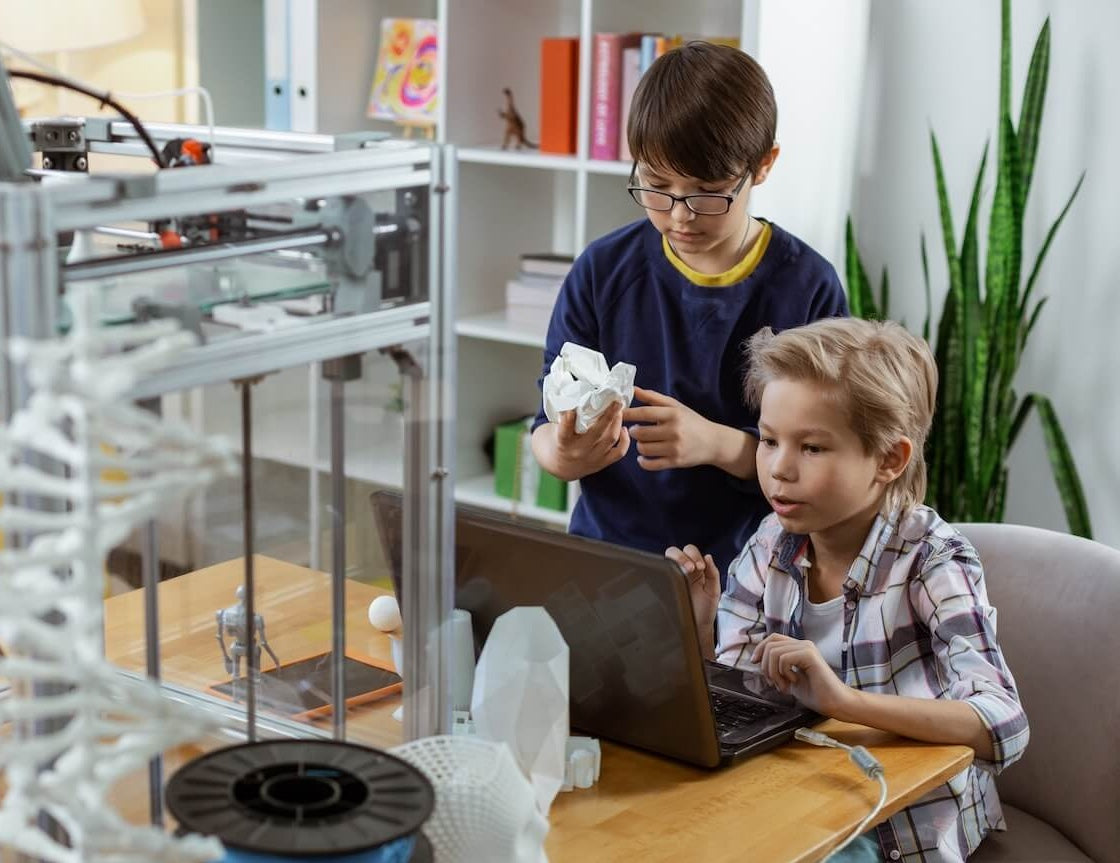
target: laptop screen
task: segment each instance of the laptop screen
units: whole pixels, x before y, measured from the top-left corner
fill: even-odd
[[[570,725],[587,733],[696,763],[716,765],[719,755],[704,670],[696,640],[686,583],[675,564],[662,557],[516,522],[460,505],[456,511],[456,606],[471,613],[477,655],[496,618],[514,606],[544,606],[570,647]],[[377,526],[399,597],[401,574],[401,504],[399,494],[379,491],[371,495]]]

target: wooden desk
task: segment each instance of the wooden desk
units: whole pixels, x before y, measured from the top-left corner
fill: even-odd
[[[558,795],[553,805],[546,847],[551,863],[692,861],[794,861],[808,863],[822,859],[866,814],[878,799],[878,784],[865,779],[842,751],[793,743],[723,770],[705,771],[603,741],[602,776],[596,787]],[[221,678],[221,655],[215,640],[214,611],[231,604],[241,576],[241,561],[230,561],[162,583],[159,590],[164,677],[192,685]],[[329,577],[259,555],[256,559],[258,609],[265,615],[268,639],[281,658],[329,648]],[[889,793],[881,819],[891,816],[971,763],[971,748],[922,744],[863,727],[830,721],[819,727],[841,741],[869,746],[885,768]],[[106,601],[107,655],[121,666],[143,670],[143,591],[137,591]],[[365,613],[370,600],[383,591],[350,580],[347,585],[347,646],[376,657],[389,658],[387,638],[370,627]],[[387,716],[399,700],[395,697],[351,710],[346,727],[352,739],[380,747],[400,742],[400,726]]]

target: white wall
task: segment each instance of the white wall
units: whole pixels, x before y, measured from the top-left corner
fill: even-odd
[[[1064,425],[1084,483],[1096,539],[1120,548],[1120,243],[1116,239],[1120,208],[1120,101],[1116,89],[1120,81],[1120,3],[1111,0],[1013,0],[1013,114],[1017,123],[1019,98],[1035,37],[1047,15],[1051,17],[1050,75],[1038,156],[1025,222],[1025,272],[1083,169],[1087,179],[1050,251],[1036,290],[1051,297],[1033,334],[1020,368],[1018,390],[1049,394]],[[999,1],[989,0],[872,0],[858,175],[854,184],[853,209],[861,246],[874,281],[883,262],[889,265],[897,316],[903,315],[913,330],[921,326],[924,306],[918,242],[921,229],[926,233],[935,298],[947,285],[929,142],[929,129],[936,131],[945,169],[958,241],[984,140],[991,137],[993,152],[998,101]],[[1006,520],[1065,530],[1064,515],[1051,476],[1038,422],[1032,418],[1012,453]],[[995,186],[989,155],[987,203]]]

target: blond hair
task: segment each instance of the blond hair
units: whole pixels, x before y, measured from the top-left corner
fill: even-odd
[[[757,410],[766,384],[777,379],[816,383],[829,390],[848,417],[867,454],[884,455],[903,435],[913,443],[913,452],[904,472],[887,487],[886,511],[907,512],[923,500],[926,488],[926,470],[923,452],[935,408],[938,371],[928,344],[892,321],[879,322],[850,318],[829,318],[776,334],[768,326],[747,341],[748,369],[744,384],[747,400]]]

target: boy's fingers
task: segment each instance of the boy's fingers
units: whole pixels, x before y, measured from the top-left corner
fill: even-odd
[[[614,416],[608,421],[600,425],[598,421],[588,432],[588,435],[596,433],[596,446],[604,448],[609,448],[614,446],[621,436],[622,424],[621,418],[616,411]]]
[[[647,442],[635,437],[638,442],[638,452],[643,456],[654,458],[660,458],[675,456],[675,448],[673,444],[662,442]]]
[[[692,562],[680,548],[673,546],[665,550],[665,556],[677,564],[683,571],[687,573],[691,571],[693,566]]]
[[[626,454],[630,447],[630,437],[626,429],[622,428],[619,434],[617,441],[608,452],[609,459],[607,465],[612,464],[622,459]]]
[[[697,570],[703,572],[705,568],[703,555],[695,544],[689,544],[684,547],[683,551],[688,557]]]
[[[650,472],[655,472],[669,469],[674,466],[666,458],[660,457],[648,457],[639,455],[638,460],[639,467]]]
[[[630,423],[635,422],[654,424],[665,422],[672,418],[677,408],[664,406],[651,406],[647,407],[631,407],[624,410],[623,415],[624,422]]]
[[[569,443],[575,436],[575,410],[560,412],[558,426],[558,438],[561,443]]]
[[[649,390],[635,386],[634,391],[635,396],[648,405],[656,405],[667,406],[679,404],[676,400],[668,396],[654,390]]]

